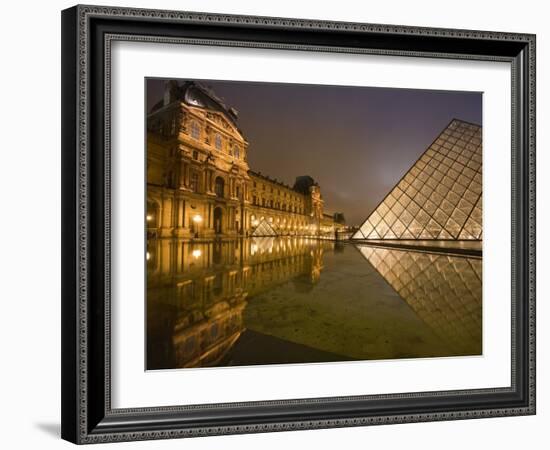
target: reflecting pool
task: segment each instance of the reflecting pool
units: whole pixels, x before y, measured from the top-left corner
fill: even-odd
[[[480,258],[369,246],[297,237],[274,237],[192,243],[166,239],[148,240],[147,252],[147,369],[154,369],[341,361],[452,356],[481,354],[482,332],[481,271],[482,262]]]

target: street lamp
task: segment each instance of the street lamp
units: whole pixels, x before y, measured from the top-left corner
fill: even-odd
[[[193,220],[193,224],[192,231],[194,235],[195,238],[198,238],[199,236],[198,228],[203,219],[201,215],[199,214],[195,214],[192,219]]]

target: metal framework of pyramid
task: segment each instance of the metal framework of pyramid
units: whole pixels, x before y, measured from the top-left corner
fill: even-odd
[[[422,155],[361,226],[351,239],[400,240],[414,239],[421,240],[482,240],[482,131],[480,126],[454,119]]]
[[[258,237],[263,236],[277,236],[277,234],[274,229],[266,220],[262,220],[258,225],[254,231],[252,232],[252,236]]]

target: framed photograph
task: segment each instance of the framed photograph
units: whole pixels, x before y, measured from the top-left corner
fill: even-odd
[[[62,212],[62,437],[77,444],[535,414],[535,35],[89,6],[76,6],[62,12]]]

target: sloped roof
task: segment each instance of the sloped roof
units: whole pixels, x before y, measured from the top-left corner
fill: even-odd
[[[177,99],[191,106],[200,107],[210,110],[220,112],[226,115],[229,120],[236,126],[237,125],[238,113],[234,108],[228,106],[209,88],[195,81],[186,81],[181,85],[172,87],[171,94],[173,97],[172,101]],[[161,108],[164,104],[164,100],[161,100],[155,104],[151,110],[153,112]]]

